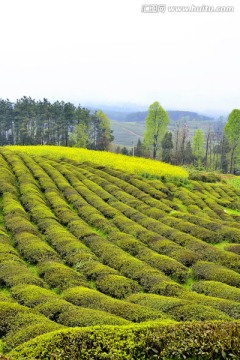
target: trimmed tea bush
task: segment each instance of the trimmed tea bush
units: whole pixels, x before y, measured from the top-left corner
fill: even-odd
[[[82,287],[76,287],[67,290],[63,293],[63,297],[68,301],[76,305],[109,312],[115,315],[120,316],[126,319],[131,321],[138,322],[154,319],[166,318],[165,314],[164,314],[159,311],[155,311],[149,308],[139,305],[124,301],[114,299],[95,290]]]
[[[193,284],[192,289],[193,290],[199,293],[202,293],[210,296],[222,298],[235,301],[240,303],[240,289],[228,285],[221,282],[213,281],[209,281],[205,280],[207,281],[200,281],[196,283]]]
[[[107,274],[104,276],[99,276],[96,281],[96,285],[97,289],[106,294],[115,298],[117,298],[121,299],[133,293],[134,293],[138,292],[143,290],[142,289],[140,285],[135,281],[131,279],[129,279],[123,276],[115,274]]]
[[[233,286],[240,287],[240,274],[239,274],[220,265],[218,265],[214,263],[203,261],[199,261],[192,267],[195,278],[200,280],[201,279],[217,281],[221,281],[223,283]]]
[[[44,280],[51,288],[55,288],[59,291],[72,287],[77,286],[88,286],[87,282],[84,276],[78,272],[74,270],[63,264],[55,262],[45,262],[38,266],[39,274]]]
[[[61,359],[88,359],[92,358],[103,359],[141,360],[158,358],[163,360],[176,359],[191,359],[214,360],[228,358],[238,359],[240,355],[239,343],[240,339],[240,326],[239,322],[226,322],[222,321],[214,322],[209,321],[204,323],[199,322],[176,324],[176,325],[164,323],[160,324],[153,323],[148,325],[119,327],[114,326],[98,327],[91,329],[68,329],[40,336],[20,346],[10,353],[13,359],[28,359],[32,358],[43,359],[50,358],[51,354],[58,353]]]
[[[161,296],[153,294],[134,294],[127,298],[128,301],[155,309],[156,310],[162,311],[172,318],[177,321],[184,321],[207,320],[226,320],[231,318],[227,314],[221,311],[214,309],[209,306],[195,304],[195,303],[185,300],[171,297]]]

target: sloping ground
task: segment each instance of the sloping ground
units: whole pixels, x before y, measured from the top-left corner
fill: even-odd
[[[98,151],[94,151],[86,149],[75,148],[55,146],[8,146],[9,149],[23,152],[30,155],[33,154],[40,156],[49,156],[51,153],[51,157],[59,160],[65,158],[76,160],[79,162],[93,162],[101,166],[109,166],[112,168],[130,172],[135,174],[153,176],[173,178],[175,177],[182,180],[186,179],[188,177],[188,173],[185,169],[165,163],[148,159],[127,156],[120,154],[115,154],[110,152]]]
[[[52,152],[39,156],[33,149],[27,153],[0,148],[0,303],[0,333],[4,351],[9,352],[13,359],[52,359],[74,359],[107,358],[111,359],[180,358],[218,359],[223,358],[239,359],[240,307],[240,213],[239,190],[222,183],[214,184],[192,181],[185,186],[176,186],[175,182],[143,179],[136,175],[92,162],[80,162]],[[97,329],[87,327],[100,325]]]

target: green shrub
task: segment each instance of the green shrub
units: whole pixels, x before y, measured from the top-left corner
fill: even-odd
[[[3,211],[4,215],[9,217],[10,218],[14,216],[21,216],[26,219],[28,218],[26,213],[24,209],[21,204],[17,201],[14,195],[8,192],[7,192],[3,194]]]
[[[74,307],[76,308],[71,308],[64,312],[59,315],[58,321],[63,324],[69,327],[83,326],[106,325],[106,324],[111,325],[126,325],[130,322],[118,316],[110,314],[104,311],[97,310],[80,307]]]
[[[29,309],[18,304],[13,303],[9,302],[1,302],[0,305],[0,335],[1,337],[5,335],[11,328],[11,324],[16,314],[21,313],[29,313]]]
[[[122,249],[133,256],[134,256],[140,260],[145,262],[151,266],[161,271],[166,275],[172,277],[175,281],[185,282],[188,275],[188,269],[177,261],[165,255],[158,254],[158,253],[150,249],[137,240],[133,237],[129,235],[119,232],[112,232],[107,238],[112,241]]]
[[[165,314],[140,305],[134,304],[121,300],[114,299],[111,297],[103,294],[98,291],[92,289],[88,289],[83,287],[77,287],[66,290],[63,294],[64,299],[76,305],[94,309],[106,311],[131,321],[138,322],[144,321],[152,319],[162,318],[166,318]]]
[[[57,354],[59,359],[110,359],[135,360],[154,359],[158,358],[163,360],[176,359],[191,359],[206,360],[233,359],[237,360],[240,356],[239,344],[240,338],[240,325],[238,321],[232,322],[220,321],[216,322],[208,321],[206,322],[198,322],[175,324],[156,324],[127,326],[121,327],[111,326],[82,329],[68,329],[42,335],[20,346],[12,351],[10,355],[13,359],[28,359],[32,358],[43,359],[50,359],[53,354]]]
[[[0,292],[0,302],[4,302],[2,301],[9,302],[15,302],[13,298],[12,298],[10,293],[9,293],[7,289],[1,289]]]
[[[17,286],[12,289],[12,294],[15,299],[19,302],[29,307],[32,307],[39,312],[44,315],[51,320],[52,320],[67,326],[87,326],[92,324],[89,319],[90,317],[90,310],[76,306],[59,297],[56,293],[46,289],[42,289],[38,287],[25,285],[26,286]],[[100,316],[100,322],[106,323],[101,319],[104,315],[101,311],[97,312],[93,313],[93,320],[94,324],[97,324],[97,315]],[[70,317],[68,320],[68,313],[72,315]],[[109,318],[105,321],[109,324]],[[119,324],[121,323],[121,319],[117,319],[119,320]],[[116,323],[111,320],[110,323]]]
[[[79,262],[75,265],[75,269],[80,272],[84,274],[88,280],[92,280],[94,281],[97,279],[106,275],[113,274],[118,274],[118,271],[106,265],[105,265],[98,261],[90,259],[86,259]]]
[[[37,276],[31,272],[27,266],[23,263],[19,261],[9,260],[0,263],[0,283],[1,283],[9,287],[16,286],[14,285],[21,284],[33,284],[41,286],[44,286],[44,282]]]
[[[185,221],[181,219],[177,219],[173,217],[168,216],[161,219],[161,221],[165,224],[184,232],[188,233],[198,238],[210,243],[215,243],[220,241],[221,239],[218,238],[214,232],[210,230],[191,223],[187,221]]]
[[[9,168],[8,164],[6,162],[3,158],[1,154],[0,157],[0,165],[1,169],[0,176],[0,194],[6,193],[10,193],[16,195],[17,193],[16,184],[16,180],[14,175]]]
[[[30,324],[35,324],[38,322],[44,322],[46,327],[49,324],[53,325],[52,331],[61,328],[61,327],[47,319],[44,315],[37,314],[32,310],[27,307],[17,304],[9,302],[1,302],[0,307],[0,337],[4,336],[13,335],[14,337],[14,332]],[[18,340],[17,334],[15,341],[19,341]]]
[[[188,304],[179,306],[168,311],[168,315],[169,315],[174,319],[178,321],[196,321],[217,320],[230,320],[231,318],[225,313],[219,310],[213,309],[212,307],[208,306],[200,305],[192,303],[193,304]]]
[[[30,221],[26,219],[21,216],[16,215],[10,218],[7,216],[5,216],[5,224],[7,228],[8,229],[15,235],[20,233],[25,232],[31,233],[35,235],[38,235],[37,229]]]
[[[196,304],[207,306],[209,306],[213,308],[221,311],[227,314],[233,318],[236,319],[240,319],[240,306],[239,302],[237,302],[220,298],[209,296],[208,296],[191,291],[184,291],[180,292],[179,291],[178,297],[182,299],[190,301]]]
[[[123,275],[139,282],[140,285],[147,291],[167,294],[172,295],[179,287],[179,285],[159,271],[155,269],[141,261],[128,254],[118,247],[103,238],[102,237],[100,242],[98,235],[93,237],[89,237],[85,239],[85,244],[89,246],[103,262],[116,269],[120,271],[122,275]]]
[[[17,251],[7,242],[9,241],[7,237],[6,242],[3,242],[5,243],[0,242],[0,254],[12,254],[18,256],[18,255]],[[2,238],[1,239],[2,241]]]
[[[75,286],[87,286],[87,282],[84,276],[78,272],[74,270],[63,264],[51,261],[53,262],[48,262],[42,263],[38,266],[39,274],[50,287],[55,288],[59,291],[63,291],[65,289]]]
[[[235,301],[240,303],[240,289],[236,288],[237,287],[230,286],[221,282],[213,281],[200,281],[198,282],[193,284],[192,289],[194,291],[207,295],[215,297],[222,298]]]
[[[206,280],[220,281],[220,282],[233,286],[240,287],[240,274],[239,274],[220,265],[213,263],[204,261],[200,261],[195,264],[192,266],[194,277],[199,280],[203,279]]]
[[[225,249],[223,250],[226,250],[234,253],[238,255],[240,255],[240,244],[229,244],[223,248]]]
[[[28,312],[20,312],[15,315],[11,322],[11,327],[4,339],[5,341],[4,345],[5,351],[8,350],[8,351],[21,344],[39,335],[56,330],[63,329],[63,326],[55,323],[45,317],[46,316],[36,314],[32,314]]]
[[[42,314],[51,320],[59,323],[59,315],[68,311],[73,308],[75,306],[61,298],[54,297],[50,298],[51,297],[47,298],[46,299],[46,300],[36,305],[34,309],[38,312]],[[65,325],[64,323],[61,325]]]
[[[106,294],[115,298],[117,298],[121,299],[133,293],[134,293],[138,292],[142,290],[141,286],[135,281],[131,279],[129,279],[123,276],[115,274],[107,274],[104,276],[99,276],[96,281],[96,285],[97,289]]]
[[[11,288],[11,293],[14,299],[18,301],[21,304],[30,307],[34,307],[47,301],[54,299],[58,299],[58,298],[57,294],[56,294],[50,290],[34,285],[20,284],[22,285],[18,285]]]
[[[89,248],[79,241],[78,241],[76,237],[72,234],[65,228],[54,220],[50,220],[45,221],[41,221],[40,227],[45,231],[46,238],[53,248],[64,258],[65,258],[68,264],[71,265],[75,264],[82,260],[86,259],[96,259],[96,256],[91,252]]]
[[[205,182],[214,183],[219,182],[221,181],[221,177],[218,174],[214,173],[208,173],[196,171],[192,171],[194,172],[190,172],[189,179],[198,181]]]
[[[219,310],[214,309],[209,306],[203,305],[199,305],[187,300],[170,297],[156,295],[154,294],[134,294],[127,298],[127,300],[136,304],[149,307],[159,311],[163,311],[164,312],[175,320],[180,321],[218,320],[226,320],[231,318],[227,314]]]
[[[21,256],[23,256],[25,260],[26,260],[31,263],[36,263],[49,260],[55,260],[60,259],[58,255],[50,246],[35,235],[25,232],[21,232],[20,234],[16,234],[14,239],[17,245],[18,250]]]
[[[7,261],[13,261],[18,263],[18,262],[22,264],[24,264],[24,262],[18,255],[18,254],[11,253],[7,252],[2,252],[4,253],[0,253],[0,264],[1,264]]]

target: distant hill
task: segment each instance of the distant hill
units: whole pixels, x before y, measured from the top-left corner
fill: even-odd
[[[201,115],[195,112],[185,111],[170,111],[172,110],[168,111],[167,110],[170,120],[174,122],[176,121],[183,120],[189,121],[194,120],[199,120],[208,121],[213,120],[213,118],[208,116]],[[147,115],[147,111],[142,111],[144,112],[138,112],[127,114],[125,120],[130,122],[131,121],[135,122],[138,121],[144,121]]]
[[[86,106],[93,112],[100,109],[105,112],[109,119],[122,122],[144,122],[147,115],[147,110],[143,111],[145,107],[136,105],[134,106],[127,105],[123,106],[117,106],[95,105]],[[210,116],[203,115],[196,112],[189,111],[167,110],[168,114],[171,121],[173,123],[180,120],[184,120],[188,122],[191,121],[210,121],[215,119],[214,117]]]

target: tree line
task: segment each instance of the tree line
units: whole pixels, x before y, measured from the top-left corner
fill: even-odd
[[[101,110],[93,112],[84,107],[76,106],[72,102],[56,101],[52,103],[47,99],[37,100],[25,96],[13,103],[8,99],[0,99],[0,145],[51,145],[74,146],[96,150],[111,150],[111,144],[114,139],[110,126],[110,121]],[[190,136],[187,123],[177,121],[172,132],[168,130],[169,118],[167,113],[158,102],[154,102],[149,107],[145,122],[145,131],[143,141],[139,139],[137,145],[130,151],[126,148],[117,147],[114,152],[142,157],[146,157],[161,160],[165,162],[177,165],[192,165],[199,169],[210,171],[218,170],[227,173],[235,173],[240,170],[240,109],[235,109],[231,112],[225,125],[221,127],[214,127],[212,123],[204,133],[201,129],[197,129],[193,137]]]
[[[136,146],[128,153],[135,156],[148,157],[176,165],[182,165],[193,166],[199,169],[210,171],[218,170],[224,173],[237,173],[237,170],[240,171],[240,109],[234,109],[229,116],[225,126],[215,126],[216,124],[209,124],[207,131],[203,132],[200,128],[196,130],[194,136],[190,137],[188,125],[184,122],[177,121],[172,132],[168,131],[169,119],[167,112],[161,106],[158,102],[153,102],[149,107],[145,123],[145,131],[143,141],[139,139]],[[122,152],[127,154],[128,150],[123,147]]]
[[[13,103],[8,99],[0,99],[0,145],[38,145],[40,144],[84,147],[97,150],[108,150],[111,142],[113,141],[113,136],[110,127],[110,121],[101,110],[93,112],[86,108],[79,105],[77,106],[70,102],[56,101],[52,103],[45,98],[42,100],[36,100],[25,96]]]

